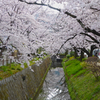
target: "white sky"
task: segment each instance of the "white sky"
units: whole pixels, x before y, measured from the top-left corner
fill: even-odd
[[[54,1],[51,1],[49,4],[54,7],[60,9],[64,9],[65,7],[65,5],[66,7],[68,3],[66,2],[58,3]],[[45,9],[47,9],[48,13],[51,14],[57,14],[59,12],[56,10],[52,9],[48,7],[48,10],[47,7],[42,7]]]

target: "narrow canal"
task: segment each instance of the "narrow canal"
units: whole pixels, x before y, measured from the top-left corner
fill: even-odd
[[[67,86],[65,82],[64,71],[63,73],[63,68],[58,67],[54,69],[52,69],[48,72],[47,76],[43,85],[42,91],[39,95],[37,99],[38,100],[71,100],[70,97],[69,93],[68,92]]]

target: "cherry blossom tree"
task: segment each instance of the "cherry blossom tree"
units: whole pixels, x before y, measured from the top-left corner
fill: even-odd
[[[7,49],[7,55],[11,55],[9,54],[14,51],[16,49],[20,52],[21,56],[18,62],[20,63],[24,60],[27,61],[31,59],[32,57],[31,55],[29,58],[29,54],[34,53],[35,53],[38,48],[42,46],[43,43],[44,42],[39,39],[40,37],[40,33],[44,31],[45,29],[45,27],[44,27],[31,16],[31,14],[25,12],[26,8],[25,9],[25,5],[19,4],[15,2],[9,2],[11,3],[7,2],[9,3],[2,2],[1,5],[1,11],[0,13],[1,17],[0,21],[1,19],[0,26],[0,38],[2,42],[1,49],[1,53],[4,47],[8,48]]]
[[[7,46],[10,45],[18,50],[24,55],[20,58],[23,59],[27,58],[31,59],[31,57],[26,56],[29,54],[36,53],[36,50],[40,47],[44,48],[47,53],[51,54],[55,53],[57,54],[60,52],[65,52],[67,48],[71,48],[78,49],[85,52],[89,55],[91,55],[87,52],[87,48],[93,45],[94,45],[99,48],[100,40],[100,35],[99,30],[100,32],[99,24],[100,21],[99,16],[100,18],[99,11],[99,7],[100,1],[98,0],[69,0],[53,0],[55,1],[49,0],[14,0],[16,1],[12,0],[9,2],[7,0],[3,0],[5,1],[0,2],[0,8],[1,6],[0,13],[0,38],[3,42],[3,44]],[[6,50],[10,51],[9,49]]]
[[[25,3],[26,3],[30,5],[39,5],[46,6],[55,10],[59,11],[60,12],[61,12],[65,13],[61,15],[67,14],[65,15],[67,15],[66,19],[68,22],[71,28],[72,32],[69,33],[71,33],[76,31],[77,35],[78,33],[80,34],[86,35],[87,36],[94,40],[95,40],[95,42],[99,44],[99,39],[97,42],[96,39],[91,36],[93,35],[100,36],[99,31],[99,25],[98,27],[96,22],[98,21],[98,25],[99,23],[99,8],[97,8],[100,2],[98,1],[100,0],[91,0],[93,1],[88,0],[82,1],[84,0],[72,0],[68,1],[68,0],[67,1],[63,0],[64,1],[56,0],[58,1],[54,0],[58,3],[62,3],[67,5],[63,6],[65,7],[63,11],[62,9],[52,6],[54,5],[50,5],[53,4],[49,2],[51,1],[48,2],[48,0],[34,1],[36,0],[32,1],[30,1],[26,0],[28,1],[18,0]],[[73,26],[74,28],[76,27],[75,31],[72,27]],[[68,28],[70,31],[69,27]],[[89,34],[90,32],[90,36]],[[64,18],[65,20],[65,17]],[[93,23],[95,24],[92,24]],[[78,29],[78,32],[77,31]]]

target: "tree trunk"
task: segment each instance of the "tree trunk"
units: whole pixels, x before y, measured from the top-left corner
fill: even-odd
[[[93,46],[92,44],[90,52],[90,56],[89,57],[93,55],[92,52],[93,54],[93,50],[97,48],[94,44]]]
[[[74,57],[77,58],[78,56],[77,49],[78,48],[74,47]]]
[[[65,55],[67,55],[68,54],[68,50],[66,50]]]
[[[81,49],[81,53],[80,60],[81,62],[84,57],[84,53]]]

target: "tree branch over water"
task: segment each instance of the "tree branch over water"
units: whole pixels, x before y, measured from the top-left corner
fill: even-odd
[[[84,17],[83,16],[81,17],[78,15],[73,14],[69,9],[69,11],[67,10],[63,13],[65,14],[76,20],[79,25],[80,25],[82,29],[81,33],[80,31],[79,34],[81,34],[87,36],[92,39],[95,43],[99,44],[100,43],[96,38],[92,36],[92,33],[97,36],[100,36],[100,33],[95,29],[91,29],[91,25],[90,27],[86,26],[83,20],[86,18],[82,19],[80,19]],[[48,7],[57,11],[61,12],[62,10],[56,7],[53,7],[53,6],[46,3],[41,2],[39,3],[35,1],[33,2],[29,2],[25,0],[20,0],[18,1],[23,2],[30,5],[36,5]],[[76,36],[78,36],[73,34],[73,37],[68,38],[60,47],[57,53],[58,54],[63,46],[70,40],[74,38]],[[91,7],[89,8],[95,11],[99,11],[99,9]],[[91,35],[87,34],[90,33],[91,33]],[[82,33],[83,30],[85,31],[83,32]]]
[[[74,38],[78,35],[76,34],[72,37],[67,39],[61,46],[57,53],[57,56],[63,46],[65,45],[65,43]]]
[[[85,27],[85,26],[81,20],[76,18],[78,17],[77,16],[70,13],[71,12],[65,11],[65,15],[66,14],[71,17],[77,20],[77,21],[85,31],[90,32],[91,32],[96,35],[99,36],[100,36],[100,33],[93,29],[93,30],[88,27]],[[58,11],[61,12],[61,9],[56,8],[48,4],[40,3],[35,2],[37,1],[33,2],[29,2],[22,0],[18,0],[21,2],[23,2],[30,5],[37,5],[46,6],[50,8]],[[89,8],[92,9],[97,10],[97,8]]]

